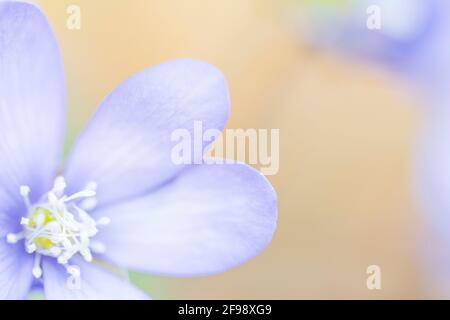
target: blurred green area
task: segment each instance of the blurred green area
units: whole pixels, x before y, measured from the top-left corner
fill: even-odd
[[[130,272],[129,277],[130,281],[140,288],[146,292],[154,299],[167,299],[171,298],[171,297],[164,283],[161,278],[152,276],[147,274],[134,272]]]

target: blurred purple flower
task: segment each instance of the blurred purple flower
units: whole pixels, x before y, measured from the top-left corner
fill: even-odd
[[[97,258],[128,269],[161,275],[194,276],[214,274],[241,264],[261,252],[270,241],[276,226],[276,198],[273,188],[263,176],[244,164],[180,166],[171,162],[171,131],[183,127],[192,132],[195,121],[201,120],[205,128],[223,128],[229,115],[229,99],[226,81],[218,70],[205,63],[192,60],[177,60],[161,64],[132,76],[122,84],[105,99],[76,143],[65,165],[64,178],[56,176],[60,159],[65,117],[65,92],[62,65],[55,39],[44,15],[33,5],[17,2],[0,2],[0,289],[0,298],[14,299],[25,298],[37,277],[48,299],[135,299],[146,298],[145,294],[122,279],[89,262]],[[68,287],[68,276],[81,280],[81,288]]]
[[[450,80],[450,62],[448,58],[450,54],[450,3],[446,0],[342,0],[340,5],[320,3],[303,8],[299,21],[303,22],[302,27],[309,42],[322,49],[340,51],[352,58],[358,58],[382,63],[397,71],[413,82],[433,92],[447,90],[447,80]],[[367,9],[375,5],[381,9],[381,28],[372,30],[367,27],[367,23],[372,11]]]
[[[422,245],[425,266],[428,271],[427,276],[427,283],[441,299],[450,297],[450,215],[450,110],[445,99],[442,99],[441,105],[434,106],[425,113],[424,122],[419,138],[416,167],[418,173],[416,183],[416,196],[424,217],[426,240]]]
[[[445,299],[450,296],[450,203],[450,111],[448,107],[450,75],[450,1],[443,0],[342,0],[338,6],[335,0],[334,6],[330,2],[313,5],[300,17],[306,23],[302,27],[306,32],[307,40],[318,48],[342,53],[347,57],[380,63],[395,71],[421,90],[426,99],[427,107],[420,135],[416,156],[415,180],[416,198],[420,204],[427,232],[419,245],[422,250],[422,262],[426,268],[427,286],[434,293],[444,294]],[[373,5],[381,9],[381,28],[372,30],[367,27],[367,20],[371,13],[367,9]]]

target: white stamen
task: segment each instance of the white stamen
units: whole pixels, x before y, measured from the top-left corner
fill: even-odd
[[[20,186],[20,193],[22,197],[27,197],[29,194],[31,190],[29,186]]]
[[[48,198],[48,203],[53,207],[57,207],[58,205],[58,197],[54,194],[56,193],[50,192],[49,192],[47,196]]]
[[[95,191],[86,189],[86,190],[81,191],[74,194],[70,196],[65,199],[65,202],[68,202],[73,201],[77,199],[84,198],[92,197],[96,196],[96,192]]]
[[[60,255],[57,259],[58,263],[64,265],[68,263],[68,259],[63,255]]]
[[[81,202],[80,207],[81,208],[84,210],[89,211],[94,210],[97,205],[97,200],[94,198],[87,198]]]
[[[28,186],[21,186],[20,189],[20,193],[23,199],[27,209],[28,210],[31,206],[29,198],[29,194],[31,190],[30,189]]]
[[[96,223],[95,220],[94,220],[90,217],[88,213],[83,210],[79,209],[81,208],[76,207],[75,209],[77,210],[78,214],[79,217],[82,222],[90,226],[91,226],[95,227]]]
[[[100,254],[105,252],[106,250],[106,248],[104,244],[98,241],[91,241],[90,246],[91,251],[95,253],[99,253]]]
[[[37,250],[37,246],[33,243],[29,244],[27,244],[26,247],[27,254],[28,253],[30,254],[36,251]]]
[[[6,238],[8,243],[13,244],[17,243],[19,241],[24,238],[24,234],[21,232],[19,233],[15,233],[17,234],[11,233],[7,234],[7,236]]]
[[[38,214],[35,218],[34,220],[37,226],[37,227],[41,227],[44,224],[45,220],[45,216],[42,214]]]
[[[33,276],[38,279],[42,276],[42,269],[40,263],[41,265],[41,255],[37,253],[35,256],[34,265],[32,271]]]
[[[57,247],[54,247],[50,249],[50,253],[55,257],[58,257],[61,253],[61,249]]]
[[[61,176],[60,176],[56,178],[54,182],[54,186],[52,190],[58,197],[62,197],[64,193],[65,187],[66,189],[66,184],[64,178]]]
[[[88,183],[85,189],[68,196],[64,194],[66,187],[66,183],[63,177],[57,177],[51,190],[35,204],[31,204],[29,198],[30,190],[29,186],[20,186],[20,193],[24,200],[27,210],[27,214],[21,218],[20,223],[23,227],[23,231],[16,233],[11,233],[6,236],[7,243],[14,244],[23,239],[26,252],[36,255],[32,271],[33,277],[42,278],[41,257],[46,256],[55,258],[57,262],[65,266],[68,273],[80,277],[79,267],[75,265],[69,265],[70,259],[78,253],[87,263],[93,261],[93,253],[103,253],[106,249],[103,243],[91,240],[99,231],[97,227],[109,224],[110,219],[105,216],[95,221],[88,212],[96,207],[97,202],[95,198],[97,186],[94,182]]]
[[[87,262],[92,262],[93,258],[91,252],[89,248],[88,248],[85,247],[80,250],[80,253]]]

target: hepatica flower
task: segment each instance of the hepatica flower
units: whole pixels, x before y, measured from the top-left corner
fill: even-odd
[[[436,235],[446,242],[445,253],[450,261],[450,255],[448,249],[450,245],[450,183],[450,110],[444,102],[442,106],[434,106],[426,115],[419,141],[417,168],[418,172],[418,185],[419,191],[418,196],[427,218],[426,221]],[[448,262],[446,266],[448,270]]]
[[[161,64],[132,76],[111,93],[103,102],[76,142],[62,170],[59,169],[65,119],[65,92],[62,66],[57,45],[46,18],[34,5],[17,2],[0,2],[0,298],[15,299],[24,298],[33,285],[42,285],[47,299],[135,299],[146,298],[145,294],[119,277],[101,268],[96,261],[104,261],[124,268],[161,275],[194,276],[214,274],[241,264],[261,252],[270,241],[276,225],[276,198],[273,188],[263,176],[244,164],[224,165],[175,165],[171,160],[171,132],[182,127],[192,132],[195,121],[202,121],[205,128],[223,129],[229,114],[229,98],[226,82],[219,71],[206,63],[192,60],[177,60]]]
[[[450,80],[450,65],[447,58],[450,53],[450,45],[448,39],[450,35],[450,3],[446,0],[324,0],[319,1],[307,0],[291,0],[303,4],[300,8],[298,21],[301,29],[308,42],[319,48],[343,53],[349,57],[380,63],[416,82],[421,85],[432,88],[436,86],[443,87],[442,82],[435,79],[442,79],[445,73],[446,80]]]

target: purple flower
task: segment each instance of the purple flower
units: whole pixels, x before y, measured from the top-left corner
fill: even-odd
[[[105,99],[75,144],[62,171],[59,170],[65,113],[65,92],[62,65],[55,39],[44,15],[33,5],[17,2],[0,2],[0,298],[17,299],[26,297],[32,285],[42,285],[47,299],[138,299],[147,297],[141,291],[90,261],[98,259],[129,269],[161,275],[194,276],[214,274],[241,264],[261,252],[270,241],[276,226],[276,198],[273,188],[262,175],[244,164],[226,165],[174,165],[171,160],[171,131],[184,128],[192,132],[195,121],[202,121],[205,128],[223,129],[229,115],[229,100],[226,81],[218,70],[206,63],[192,60],[177,60],[161,64],[132,76],[122,84]]]
[[[447,246],[450,246],[450,142],[450,110],[444,102],[442,106],[435,106],[425,115],[423,127],[420,133],[419,138],[417,157],[417,161],[418,181],[417,186],[419,190],[418,194],[420,202],[424,209],[427,218],[427,222],[433,230],[441,236],[447,242]]]
[[[415,165],[417,172],[415,188],[417,201],[420,207],[422,215],[421,217],[425,227],[421,240],[420,250],[422,254],[427,286],[436,297],[448,299],[450,294],[450,188],[450,110],[446,102],[447,98],[442,96],[437,99],[441,100],[441,104],[429,106],[431,107],[425,115],[420,133]]]
[[[448,39],[450,35],[450,3],[446,0],[348,0],[346,1],[329,1],[334,5],[321,3],[312,5],[307,8],[308,15],[304,15],[302,21],[309,42],[320,48],[339,51],[353,58],[361,58],[373,61],[380,62],[403,75],[409,80],[434,93],[438,90],[447,92],[446,84],[450,79],[450,64],[447,57],[450,53],[450,45]],[[379,26],[370,24],[375,20],[379,20]]]

